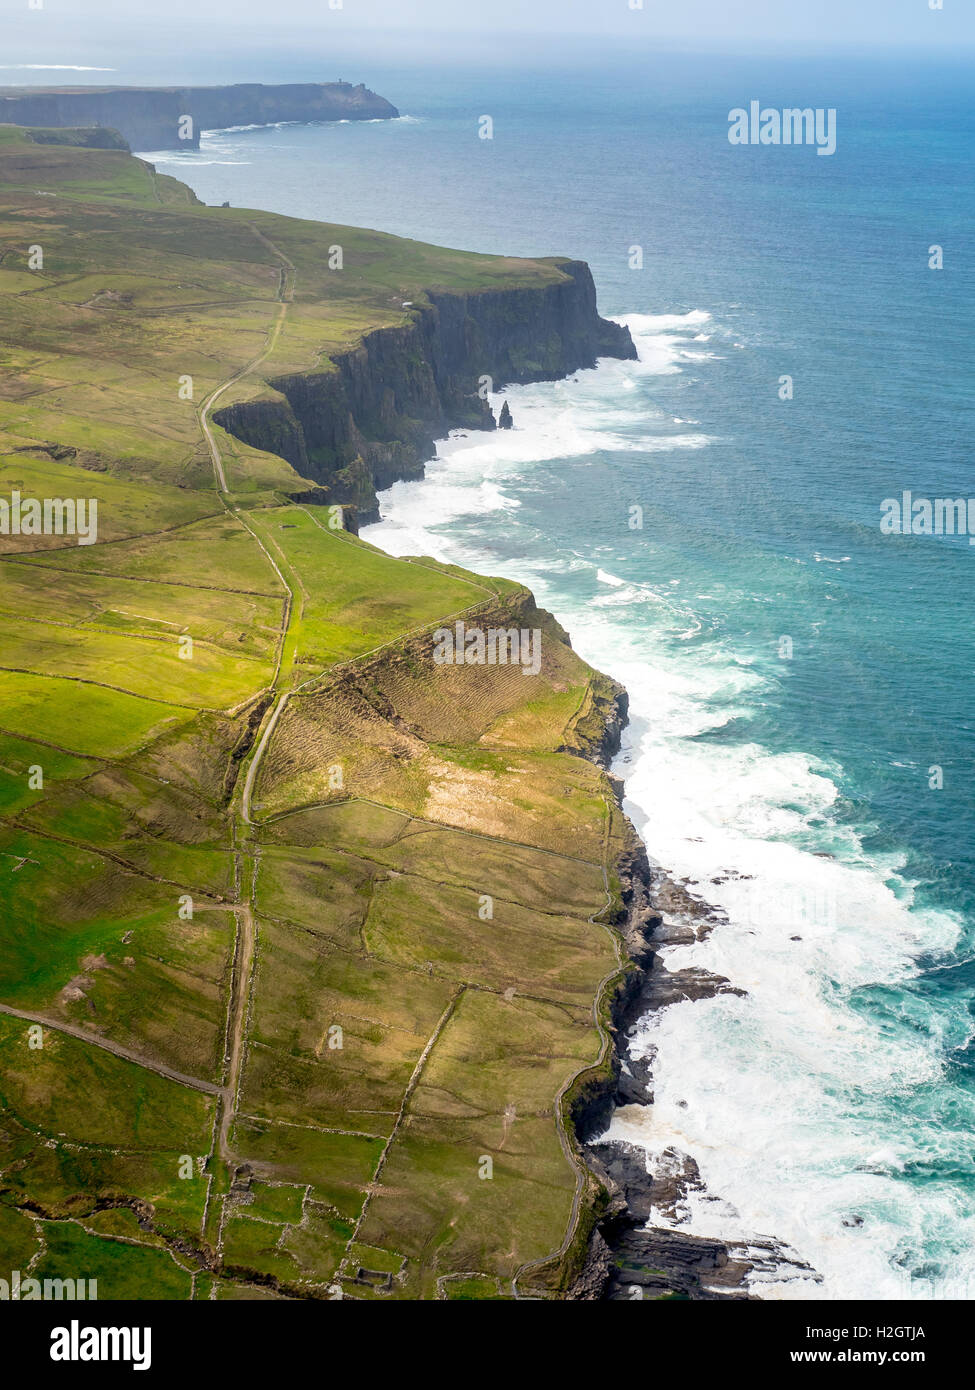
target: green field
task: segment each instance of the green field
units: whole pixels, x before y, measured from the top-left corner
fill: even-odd
[[[442,622],[488,598],[490,591],[473,579],[456,578],[440,569],[412,564],[407,581],[404,577],[404,562],[390,557],[342,531],[329,530],[325,508],[289,508],[256,513],[251,518],[269,544],[281,554],[294,578],[301,597],[300,614],[294,626],[296,681],[316,675],[330,665],[356,658],[416,629]]]

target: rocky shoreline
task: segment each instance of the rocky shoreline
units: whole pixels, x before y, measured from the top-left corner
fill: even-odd
[[[742,993],[725,978],[697,968],[668,970],[659,956],[662,948],[703,939],[724,916],[649,861],[646,847],[627,818],[633,838],[618,863],[624,914],[619,924],[630,966],[609,1003],[612,1053],[600,1079],[580,1091],[571,1105],[571,1119],[582,1157],[606,1196],[590,1237],[583,1266],[568,1291],[568,1298],[587,1301],[629,1301],[647,1298],[676,1298],[692,1300],[757,1300],[754,1288],[766,1280],[796,1277],[817,1282],[821,1277],[788,1247],[770,1238],[736,1241],[702,1237],[679,1229],[689,1218],[688,1197],[693,1194],[712,1201],[694,1158],[668,1147],[649,1161],[645,1150],[622,1140],[604,1138],[617,1108],[653,1105],[653,1057],[632,1053],[628,1034],[641,1017],[679,1002],[706,999],[721,993]],[[620,747],[628,704],[626,692],[621,687],[606,720],[606,739],[594,759],[608,770]],[[622,812],[624,782],[609,776]]]

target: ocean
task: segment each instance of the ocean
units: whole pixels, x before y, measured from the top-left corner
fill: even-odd
[[[638,1025],[637,1045],[654,1051],[655,1106],[618,1112],[612,1132],[656,1152],[673,1146],[697,1160],[708,1195],[688,1198],[686,1230],[744,1240],[777,1237],[817,1270],[823,1281],[773,1278],[759,1290],[766,1298],[934,1298],[975,1296],[975,787],[973,548],[965,537],[882,533],[885,499],[969,497],[972,486],[975,100],[970,63],[915,54],[738,57],[588,48],[584,52],[441,66],[360,64],[356,74],[402,110],[398,122],[237,130],[205,135],[200,153],[150,155],[162,171],[184,178],[204,200],[373,227],[450,246],[520,255],[569,254],[592,264],[602,312],[630,325],[641,360],[603,363],[564,382],[507,389],[515,430],[445,440],[422,482],[393,486],[366,538],[394,553],[428,554],[524,581],[567,627],[580,654],[627,685],[633,716],[616,769],[626,780],[626,807],[655,861],[721,912],[706,940],[667,949],[665,965],[713,970],[743,992],[673,1006]],[[769,107],[836,108],[838,148],[730,145],[727,113],[755,99]],[[269,55],[263,81],[306,80],[321,73]],[[493,117],[494,139],[478,138],[481,116]]]

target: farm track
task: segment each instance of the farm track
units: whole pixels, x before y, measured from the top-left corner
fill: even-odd
[[[22,1020],[66,1035],[100,1048],[123,1060],[131,1062],[145,1069],[192,1089],[221,1097],[225,1094],[225,1088],[203,1079],[190,1076],[102,1036],[95,1034],[90,1030],[44,1014],[27,1011],[0,1004],[0,1014]]]

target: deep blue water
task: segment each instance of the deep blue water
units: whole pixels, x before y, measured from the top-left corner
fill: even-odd
[[[447,245],[513,254],[571,254],[591,262],[604,314],[628,317],[642,353],[639,366],[605,365],[568,383],[510,390],[515,432],[450,442],[425,483],[393,488],[371,541],[397,551],[434,553],[525,579],[568,626],[581,652],[628,684],[635,714],[624,761],[631,812],[655,858],[728,913],[706,943],[674,952],[672,965],[697,963],[725,974],[749,994],[678,1006],[644,1027],[645,1042],[658,1048],[655,1109],[616,1122],[652,1150],[672,1144],[694,1153],[717,1202],[688,1212],[695,1229],[781,1236],[823,1274],[825,1296],[970,1295],[975,1291],[975,1054],[972,1017],[975,886],[972,574],[975,554],[967,539],[881,534],[881,502],[908,489],[925,498],[972,496],[975,100],[971,62],[924,57],[744,58],[590,53],[536,70],[478,66],[363,70],[361,76],[411,118],[388,124],[293,126],[213,135],[201,153],[157,158],[207,200],[375,227]],[[766,106],[836,107],[839,149],[731,147],[727,112],[756,98]],[[311,75],[272,58],[268,81]],[[494,141],[478,139],[478,117],[494,117]],[[930,245],[944,247],[944,270],[928,268]],[[779,400],[779,378],[794,378],[794,400]],[[632,246],[643,247],[643,270],[628,267]],[[776,1295],[818,1292],[796,1284]]]

